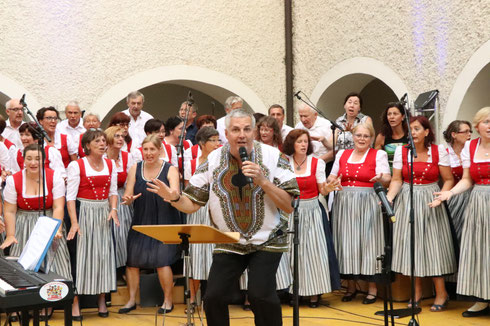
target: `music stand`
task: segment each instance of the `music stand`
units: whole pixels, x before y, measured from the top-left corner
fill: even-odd
[[[193,313],[191,308],[190,297],[189,269],[190,265],[189,246],[190,243],[205,243],[209,244],[214,243],[235,243],[239,241],[240,235],[238,232],[223,232],[217,229],[207,225],[193,224],[183,224],[179,225],[149,225],[133,226],[133,229],[150,237],[160,241],[166,244],[181,244],[184,252],[184,273],[186,285],[186,289],[184,295],[187,307],[187,326],[193,326],[193,323],[191,322]]]

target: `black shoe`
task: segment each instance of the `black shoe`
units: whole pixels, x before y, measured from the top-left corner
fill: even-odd
[[[72,321],[81,321],[83,320],[83,316],[81,315],[77,315],[79,316],[72,316]]]
[[[242,307],[243,310],[246,311],[251,311],[252,309],[251,310],[251,305],[249,304],[243,304]]]
[[[15,323],[19,321],[19,318],[17,314],[14,314],[10,315],[8,319],[10,323]]]
[[[158,314],[164,314],[172,312],[174,308],[174,307],[173,303],[170,309],[166,308],[162,308],[161,306],[158,310]]]
[[[356,296],[357,294],[357,290],[354,292],[348,292],[342,297],[341,301],[344,302],[349,302],[353,300]]]
[[[98,316],[102,318],[106,318],[109,317],[109,311],[104,312],[100,312],[99,310],[98,315]]]
[[[478,311],[468,311],[468,310],[462,313],[462,316],[465,317],[477,317],[486,315],[490,313],[490,308],[488,305],[485,309]]]
[[[372,294],[368,294],[363,300],[362,303],[365,304],[372,304],[376,302],[377,300],[377,296]],[[372,296],[374,298],[368,298],[368,296]]]
[[[130,312],[131,311],[136,309],[136,304],[133,305],[133,306],[126,308],[120,308],[118,312],[120,314],[125,314]]]

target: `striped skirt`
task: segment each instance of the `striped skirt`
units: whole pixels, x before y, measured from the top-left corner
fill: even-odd
[[[191,260],[190,267],[191,273],[191,277],[196,280],[207,280],[209,275],[210,268],[212,263],[212,252],[214,248],[214,244],[200,244],[190,244],[189,248],[189,252]],[[211,225],[210,219],[208,211],[208,206],[207,204],[203,207],[202,207],[194,213],[187,215],[187,224],[196,224]]]
[[[432,202],[434,197],[432,193],[440,191],[440,187],[435,183],[424,185],[415,185],[413,189],[414,211],[415,265],[415,277],[440,276],[454,273],[457,269],[452,237],[448,217],[445,209],[442,204],[434,208],[429,207],[428,203]],[[409,185],[405,182],[395,202],[395,213],[398,220],[394,223],[393,238],[393,251],[392,270],[405,275],[411,275],[410,252],[410,202]]]
[[[332,288],[330,278],[330,273],[327,244],[324,230],[322,213],[319,203],[318,198],[300,200],[298,211],[299,221],[298,232],[299,230],[298,267],[299,276],[298,285],[300,296],[309,296],[332,292]],[[293,268],[293,246],[290,246],[290,250],[291,268]],[[293,223],[292,217],[289,224]]]
[[[457,289],[457,293],[462,295],[474,297],[485,300],[490,300],[490,200],[490,185],[475,185],[470,196],[464,218],[464,223],[462,232],[460,258]]]
[[[464,222],[464,215],[471,193],[471,189],[470,189],[462,193],[454,196],[447,202],[448,206],[451,216],[452,221],[454,226],[458,241],[460,244],[461,238],[462,230]]]
[[[20,256],[38,219],[42,212],[38,211],[17,210],[15,225],[15,237],[18,242],[17,244],[13,244],[10,250],[10,256]],[[48,265],[50,265],[50,271],[60,275],[69,280],[72,280],[71,270],[65,230],[63,230],[63,237],[57,240],[54,240],[47,254]],[[46,216],[52,216],[52,211],[50,210],[46,211]]]
[[[339,264],[340,273],[342,278],[356,278],[359,276],[366,276],[367,281],[375,281],[368,276],[373,276],[381,273],[381,264],[376,258],[384,253],[384,246],[383,219],[381,207],[378,203],[379,201],[373,188],[361,187],[344,187],[343,190],[338,192],[334,201],[333,212],[333,234],[335,247]]]
[[[130,229],[132,221],[133,211],[133,205],[125,205],[121,204],[124,192],[124,188],[118,188],[118,218],[121,226],[117,227],[113,222],[113,229],[116,248],[116,268],[118,268],[126,265],[127,255],[127,241],[128,233]]]
[[[112,221],[107,220],[109,213],[109,205],[107,200],[100,201],[83,199],[79,198],[80,206],[78,218],[81,235],[77,237],[76,270],[76,286],[79,294],[91,295],[111,292],[116,290],[116,275],[115,252],[112,234]]]

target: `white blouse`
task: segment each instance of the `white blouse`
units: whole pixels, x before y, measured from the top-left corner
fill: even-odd
[[[461,153],[461,157],[463,168],[470,168],[471,164],[470,151],[469,149],[471,141],[466,141],[463,149]],[[488,158],[483,160],[474,158],[474,162],[477,163],[481,163],[490,162],[490,157]],[[475,150],[475,157],[479,147],[481,140],[481,139],[479,139]]]
[[[52,190],[48,189],[46,182],[45,182],[47,194],[51,191],[53,195],[53,199],[57,199],[65,196],[65,183],[63,177],[59,171],[55,171],[53,178],[53,186]],[[8,176],[6,181],[6,185],[3,193],[4,197],[4,200],[11,204],[17,204],[17,199],[18,195],[16,189],[13,176]],[[22,172],[23,176],[22,193],[22,198],[37,198],[40,196],[26,195],[25,191],[26,187],[26,173],[25,168]]]
[[[9,149],[7,149],[6,145],[2,142],[0,142],[0,165],[6,170],[11,170],[12,166],[11,167],[12,158],[10,157],[10,153]],[[15,148],[15,145],[12,145],[11,148]]]
[[[67,169],[68,178],[67,179],[67,189],[66,200],[69,201],[76,200],[78,193],[80,182],[80,170],[79,165],[77,161],[72,161],[69,165]],[[105,160],[103,160],[104,167],[102,171],[97,171],[92,168],[89,163],[86,156],[83,158],[85,168],[86,176],[92,176],[109,175],[109,169],[107,164]],[[112,171],[110,188],[109,192],[109,196],[113,195],[117,196],[117,169],[114,161],[111,159],[113,168]]]
[[[322,159],[318,159],[317,164],[316,173],[316,177],[317,183],[322,183],[326,182],[325,165],[326,165],[324,161]],[[311,175],[311,164],[313,156],[312,154],[311,154],[307,156],[306,164],[307,163],[306,169],[305,173],[301,174],[299,174],[295,172],[295,176],[298,177],[307,177]],[[297,171],[295,169],[296,164],[294,161],[292,156],[287,156],[293,171]]]
[[[441,166],[450,166],[449,156],[446,150],[443,145],[438,145],[439,158],[439,162],[438,165]],[[394,155],[393,164],[393,168],[395,169],[399,169],[401,170],[403,166],[402,155],[402,146],[398,146],[395,151]],[[429,147],[428,152],[428,159],[426,163],[432,163],[431,147]],[[410,150],[409,152],[408,150],[408,162],[411,162]]]
[[[75,154],[79,155],[78,154],[78,141],[73,140],[71,136],[67,134],[67,144],[68,152],[70,155]],[[55,132],[54,141],[54,147],[58,149],[58,151],[61,147],[61,134],[58,130]]]
[[[461,162],[460,159],[450,144],[447,144],[448,157],[449,159],[450,165],[453,169],[454,168],[461,166]]]
[[[119,173],[123,172],[123,163],[121,155],[121,153],[120,151],[118,159],[119,165],[118,167],[114,160],[111,160],[114,162],[117,172]],[[135,161],[133,157],[132,153],[128,153],[128,159],[126,172],[129,172],[130,168],[135,164]],[[107,156],[105,153],[102,157],[107,158]]]
[[[376,164],[375,173],[378,174],[382,173],[385,174],[391,174],[390,168],[389,166],[387,153],[383,150],[378,150],[376,156]],[[339,167],[339,160],[345,150],[341,150],[337,153],[335,161],[330,174],[336,176],[338,175]],[[351,164],[362,164],[365,160],[369,151],[366,152],[363,156],[360,161],[356,162],[352,161],[352,153],[349,157],[347,162]],[[371,150],[373,149],[368,149]]]

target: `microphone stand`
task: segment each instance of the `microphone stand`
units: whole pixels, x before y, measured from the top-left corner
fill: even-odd
[[[188,97],[186,101],[187,108],[185,116],[183,120],[183,130],[179,137],[179,141],[176,147],[177,151],[177,159],[179,159],[179,155],[180,155],[182,164],[181,163],[180,171],[182,178],[180,184],[181,193],[182,193],[184,185],[183,181],[184,175],[184,169],[185,164],[184,159],[184,145],[183,145],[186,128],[189,112],[192,106],[193,102],[192,95],[190,91],[189,92]]]
[[[299,326],[299,286],[298,282],[299,278],[298,255],[299,245],[299,214],[298,210],[299,204],[299,196],[295,196],[293,199],[292,204],[294,210],[293,215],[293,231],[291,232],[293,235],[293,326]]]

